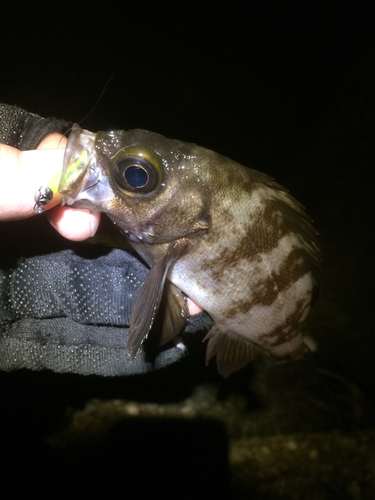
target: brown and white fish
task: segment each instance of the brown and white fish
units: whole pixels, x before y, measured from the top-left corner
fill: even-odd
[[[207,335],[207,362],[215,355],[219,372],[226,377],[251,361],[257,348],[263,348],[276,362],[275,380],[281,376],[304,377],[303,369],[293,373],[284,362],[309,358],[309,352],[301,337],[316,291],[316,278],[321,267],[321,256],[315,232],[300,204],[282,187],[265,174],[252,170],[214,152],[196,145],[166,138],[161,135],[142,130],[117,131],[92,133],[81,129],[76,124],[69,138],[59,190],[63,203],[106,213],[126,236],[133,247],[150,266],[150,271],[133,304],[129,336],[129,351],[135,355],[148,335],[162,298],[166,300],[165,320],[159,344],[167,342],[176,336],[184,326],[187,316],[185,303],[179,291],[183,292],[206,311],[214,321],[214,325]]]

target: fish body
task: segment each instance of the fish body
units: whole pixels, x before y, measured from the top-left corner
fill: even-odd
[[[180,290],[209,313],[215,324],[208,334],[207,361],[215,355],[219,372],[228,376],[251,361],[257,348],[264,349],[276,360],[281,362],[305,356],[308,351],[303,341],[302,332],[317,289],[317,278],[321,265],[321,257],[315,230],[300,204],[282,187],[265,174],[245,167],[219,154],[196,145],[166,138],[158,134],[141,130],[90,133],[76,126],[69,139],[59,191],[65,204],[107,213],[151,269],[134,302],[129,335],[129,348],[135,355],[149,333],[162,298],[166,297],[165,324],[160,343],[165,343],[178,334],[186,320],[187,311],[180,294]]]

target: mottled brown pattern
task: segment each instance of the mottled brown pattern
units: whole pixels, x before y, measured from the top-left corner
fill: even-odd
[[[205,268],[210,270],[210,274],[213,280],[220,282],[224,272],[226,270],[237,267],[239,261],[243,259],[250,261],[258,254],[257,250],[249,244],[249,239],[247,235],[244,235],[235,245],[226,247],[217,254],[213,259],[209,254],[205,259],[203,264]]]
[[[294,283],[300,278],[304,275],[310,270],[306,263],[305,255],[306,253],[303,249],[297,248],[289,253],[284,259],[280,265],[280,268],[277,274],[274,270],[272,273],[273,280],[276,285],[279,292],[286,290],[290,285]]]
[[[306,303],[306,297],[296,300],[295,307],[293,313],[288,316],[283,324],[275,328],[272,332],[269,332],[260,338],[263,344],[264,342],[264,346],[273,347],[281,345],[290,341],[300,335],[303,329],[304,322],[299,322]]]
[[[274,303],[280,293],[287,289],[307,272],[306,266],[304,262],[300,263],[296,263],[294,254],[300,252],[297,251],[290,253],[283,265],[283,270],[279,273],[273,273],[269,276],[262,279],[261,286],[252,289],[253,283],[250,275],[248,284],[251,289],[251,297],[245,296],[239,300],[232,301],[225,315],[228,319],[234,317],[239,313],[244,314],[248,312],[254,305],[270,305]]]
[[[282,210],[283,212],[283,219],[281,224],[278,224],[278,233],[280,237],[288,233],[294,233],[305,246],[303,256],[308,267],[316,277],[319,273],[322,266],[322,260],[320,251],[317,240],[317,233],[311,224],[311,220],[304,211],[300,204],[290,196],[289,197],[293,203],[293,207],[285,203],[281,206],[277,201],[272,201],[269,206],[269,211]]]
[[[233,215],[229,210],[222,214],[222,232],[209,235],[211,244],[216,237],[222,241],[227,229],[227,245],[213,258],[209,254],[204,260],[204,266],[210,269],[213,279],[219,280],[225,270],[229,268],[234,268],[240,260],[245,259],[249,261],[254,260],[254,257],[261,252],[266,252],[276,247],[280,238],[283,233],[275,230],[275,216],[273,210],[265,209],[259,218],[259,223],[244,225],[237,227],[235,221],[233,221]]]
[[[262,285],[255,290],[251,290],[251,297],[245,296],[241,299],[237,300],[231,302],[225,314],[226,318],[232,318],[239,314],[246,314],[254,305],[258,304],[267,305],[271,305],[276,300],[280,290],[275,289],[275,282],[272,276],[269,276],[262,281]],[[251,279],[249,279],[249,287],[251,287]]]

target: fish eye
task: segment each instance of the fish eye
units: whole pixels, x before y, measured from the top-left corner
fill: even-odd
[[[123,193],[132,196],[139,196],[149,194],[155,191],[162,181],[162,166],[159,157],[152,151],[144,147],[127,147],[119,151],[112,160],[113,164],[113,177],[116,184]]]
[[[143,188],[147,184],[149,177],[147,170],[142,167],[135,165],[129,165],[124,172],[124,177],[127,183],[134,188]]]

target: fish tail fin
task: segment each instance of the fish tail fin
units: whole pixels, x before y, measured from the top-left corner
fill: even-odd
[[[291,357],[280,359],[270,359],[266,381],[266,389],[269,394],[274,394],[298,388],[315,385],[318,380],[318,370],[313,355],[305,343],[301,352]]]

